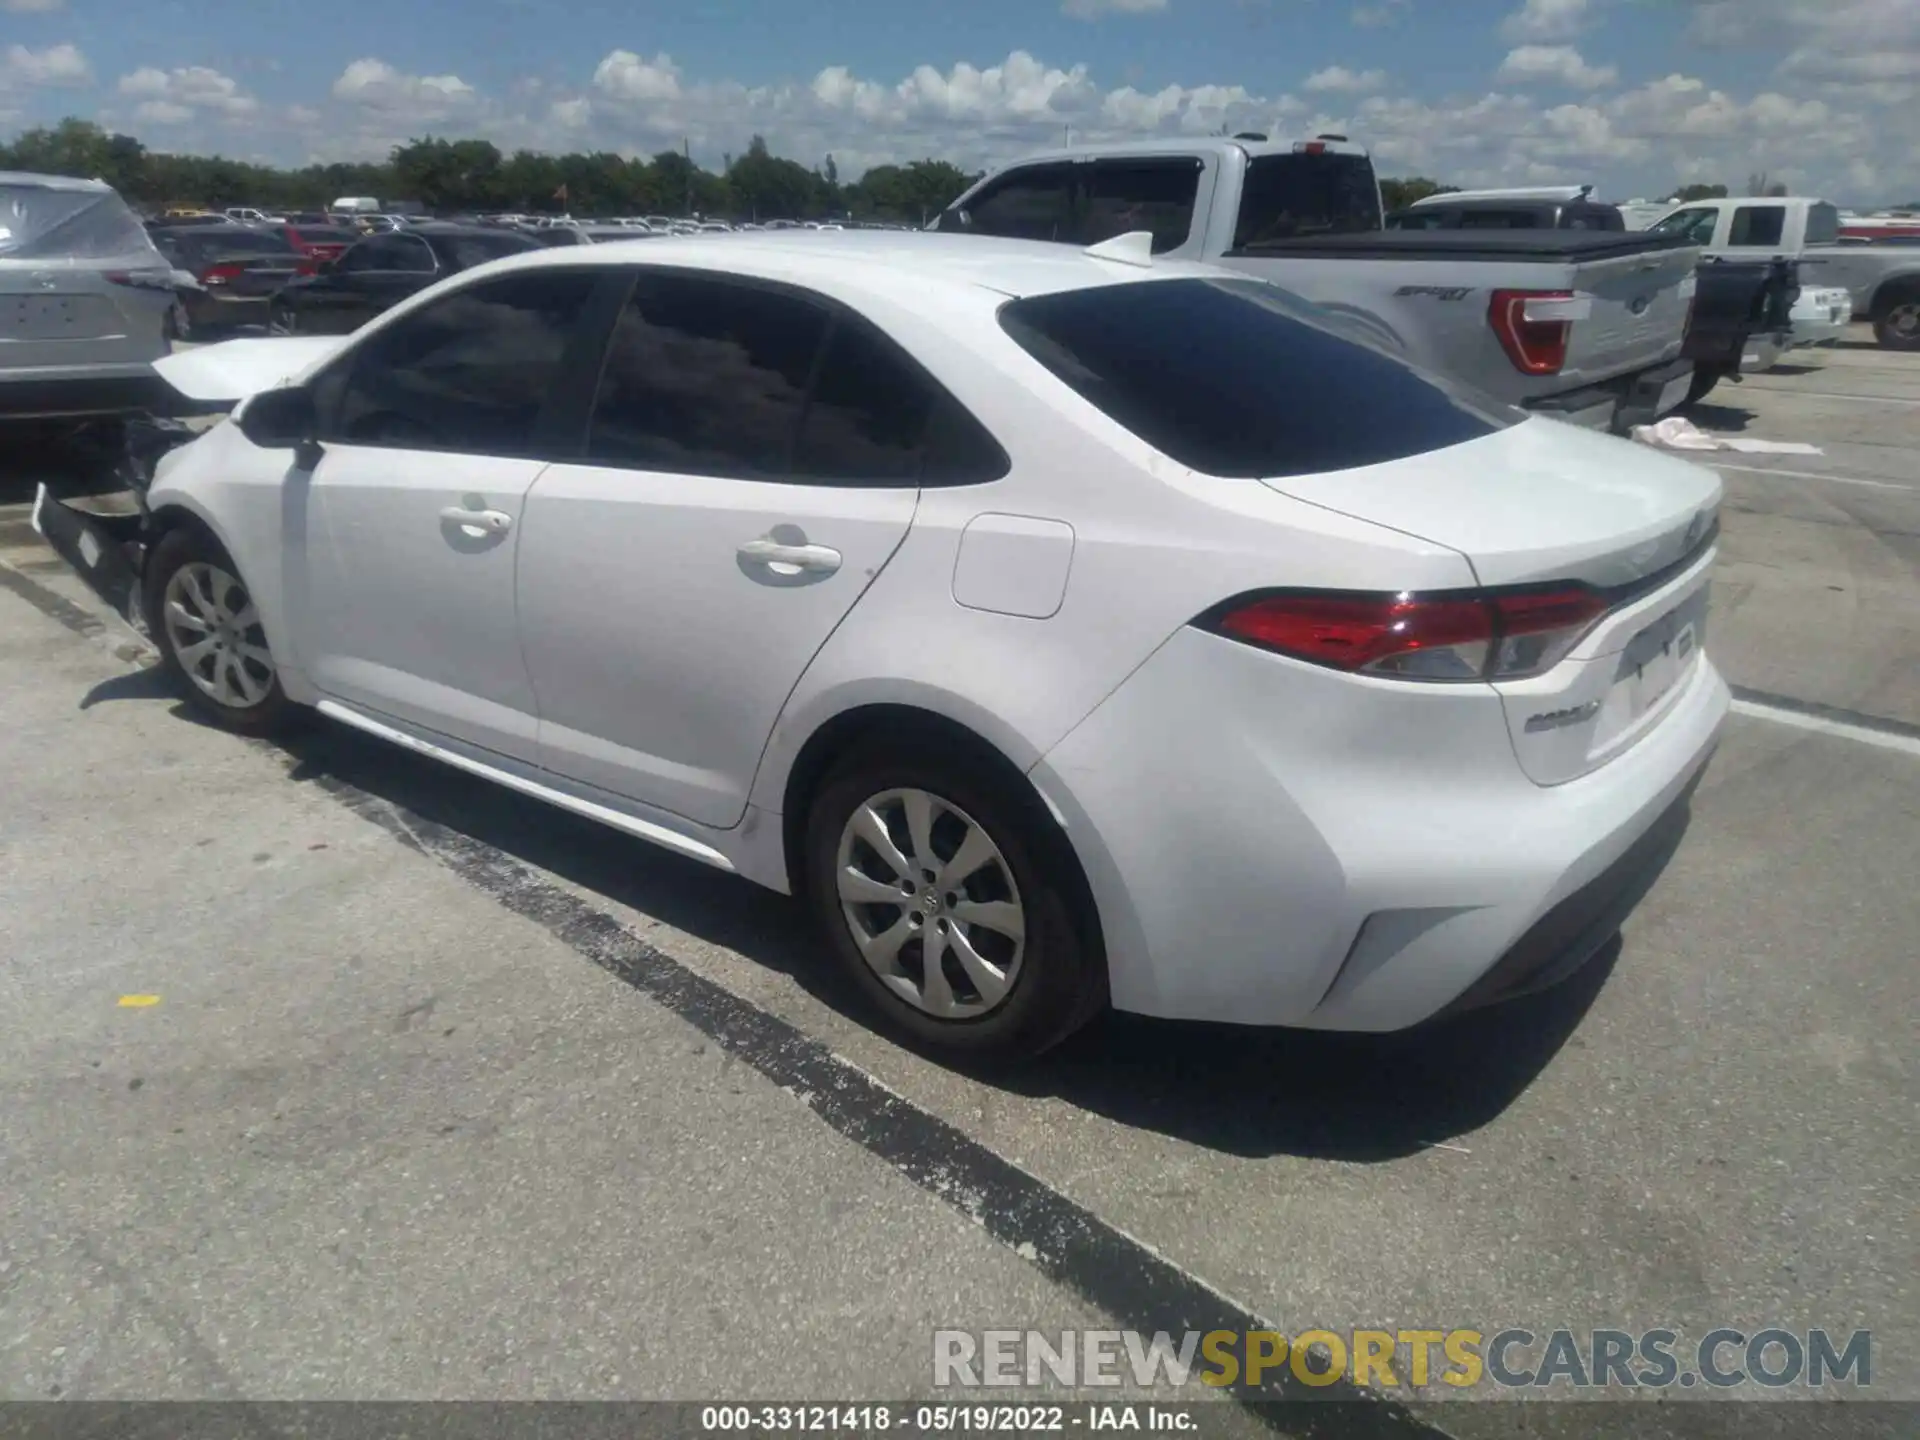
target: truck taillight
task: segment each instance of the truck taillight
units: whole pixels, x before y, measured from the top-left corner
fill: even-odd
[[[1277,592],[1231,601],[1195,622],[1215,633],[1311,663],[1350,672],[1415,681],[1492,681],[1517,679],[1545,673],[1566,657],[1610,606],[1605,595],[1584,585],[1564,585],[1432,595],[1329,592]]]
[[[1488,321],[1513,365],[1525,375],[1551,375],[1559,373],[1566,363],[1574,322],[1590,313],[1591,304],[1568,291],[1496,290],[1493,294],[1488,313]]]
[[[1297,142],[1292,146],[1294,153],[1314,155],[1324,154],[1328,147],[1324,141],[1309,141]]]

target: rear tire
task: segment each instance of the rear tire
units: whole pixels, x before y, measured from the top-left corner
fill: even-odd
[[[301,713],[283,692],[257,609],[233,561],[216,541],[196,526],[184,525],[166,533],[150,555],[143,577],[143,598],[148,627],[165,666],[191,706],[223,728],[251,736],[282,733]]]
[[[941,738],[920,748],[897,740],[847,756],[825,776],[809,808],[804,835],[805,891],[845,970],[893,1028],[945,1057],[1005,1061],[1032,1057],[1060,1042],[1105,1007],[1105,971],[1095,927],[1084,912],[1079,877],[1064,838],[1032,791],[993,762]],[[937,947],[939,973],[925,969],[930,946]]]
[[[1876,308],[1872,321],[1876,340],[1882,347],[1905,351],[1920,350],[1920,290],[1908,290],[1883,300]]]

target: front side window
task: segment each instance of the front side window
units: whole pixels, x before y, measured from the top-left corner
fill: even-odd
[[[437,300],[370,335],[315,383],[322,440],[406,449],[531,457],[539,454],[538,426],[562,360],[599,277],[591,271],[570,269],[512,275],[467,287]]]
[[[1068,240],[1072,237],[1075,167],[1069,164],[1049,164],[1024,167],[1005,174],[963,207],[972,220],[969,227],[974,233],[1046,241]]]
[[[1777,246],[1783,241],[1786,207],[1777,205],[1765,206],[1742,206],[1736,209],[1731,226],[1729,246]]]
[[[1133,231],[1148,230],[1153,235],[1152,252],[1157,254],[1176,249],[1187,241],[1192,228],[1196,197],[1203,166],[1193,157],[1100,161],[1080,167],[1085,174],[1085,194],[1080,239],[1090,245]]]
[[[825,308],[779,290],[698,276],[642,272],[611,337],[596,397],[587,448],[589,461],[670,472],[749,478],[783,478],[790,471],[797,425],[829,316]]]
[[[1406,458],[1488,435],[1522,418],[1522,411],[1468,394],[1362,340],[1315,308],[1262,281],[1181,279],[1107,285],[1021,299],[1002,307],[1001,324],[1010,337],[1077,394],[1163,454],[1197,471],[1223,477],[1266,478],[1341,470]]]

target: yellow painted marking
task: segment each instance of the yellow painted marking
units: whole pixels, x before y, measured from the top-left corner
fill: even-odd
[[[118,1005],[122,1008],[145,1008],[159,1005],[161,997],[157,995],[139,994],[130,994],[119,997]]]

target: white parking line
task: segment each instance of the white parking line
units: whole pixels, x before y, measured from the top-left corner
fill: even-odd
[[[1876,729],[1754,701],[1736,698],[1731,707],[1733,713],[1849,740],[1920,757],[1920,738]]]
[[[1708,460],[1706,464],[1714,469],[1788,478],[1806,479],[1873,488],[1920,493],[1920,486],[1891,482],[1797,470],[1744,465]]]
[[[1810,391],[1782,386],[1778,387],[1759,387],[1770,393],[1788,394],[1798,398],[1816,398],[1870,404],[1879,404],[1912,407],[1920,406],[1920,399],[1901,397],[1880,397],[1864,395],[1852,395],[1843,393]]]

